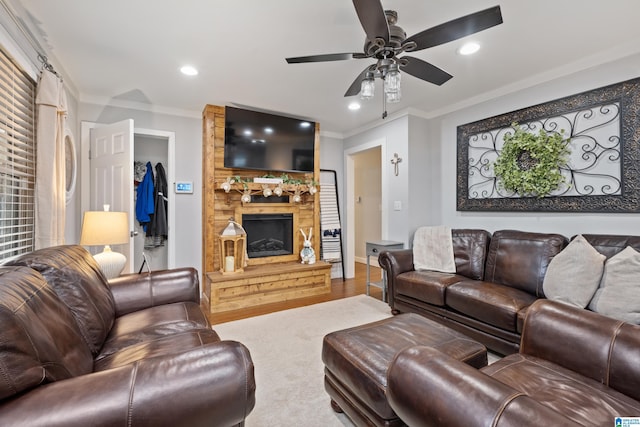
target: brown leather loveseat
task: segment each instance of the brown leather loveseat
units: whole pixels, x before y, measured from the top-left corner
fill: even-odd
[[[0,425],[9,426],[218,426],[241,426],[255,404],[255,386],[253,364],[248,350],[239,342],[221,341],[199,306],[199,284],[196,269],[186,268],[119,277],[108,284],[92,256],[82,246],[61,246],[34,251],[0,267]]]
[[[542,286],[547,267],[552,258],[566,246],[567,240],[563,235],[507,230],[496,231],[493,235],[484,230],[468,229],[452,229],[452,238],[456,270],[456,274],[414,270],[412,249],[382,252],[378,261],[387,274],[389,303],[394,313],[415,312],[444,324],[484,344],[490,349],[501,354],[510,354],[518,351],[523,322],[527,309],[536,299],[544,297]]]
[[[479,426],[614,426],[616,417],[636,417],[640,415],[640,327],[555,301],[541,299],[530,306],[524,325],[519,353],[509,355],[479,370],[471,367],[430,347],[411,347],[400,352],[392,362],[387,377],[389,404],[402,420],[411,427],[426,426],[468,427]]]

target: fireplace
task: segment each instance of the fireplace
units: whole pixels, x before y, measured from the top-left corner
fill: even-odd
[[[247,234],[247,254],[248,258],[258,258],[278,256],[284,256],[293,254],[293,214],[289,213],[268,213],[264,214],[242,214],[242,224]]]

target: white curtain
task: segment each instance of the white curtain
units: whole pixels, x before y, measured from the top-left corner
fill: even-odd
[[[67,110],[67,102],[62,80],[48,70],[43,70],[38,83],[36,99],[37,115],[36,136],[37,140],[36,195],[35,249],[64,244],[66,180],[65,175],[64,133]]]

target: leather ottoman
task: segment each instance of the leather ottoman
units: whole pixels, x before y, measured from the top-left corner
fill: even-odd
[[[343,412],[357,425],[392,426],[401,426],[405,425],[392,410],[386,399],[387,380],[387,371],[396,354],[405,348],[420,345],[432,347],[475,368],[480,368],[487,365],[487,352],[483,345],[445,326],[413,313],[407,313],[379,321],[331,333],[324,337],[322,352],[322,359],[325,365],[325,388],[331,398],[331,406],[338,412]]]

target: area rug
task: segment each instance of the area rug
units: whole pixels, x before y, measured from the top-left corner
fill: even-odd
[[[389,305],[370,296],[361,295],[216,325],[212,326],[222,339],[239,341],[248,347],[255,365],[256,387],[256,406],[246,420],[246,427],[304,426],[308,427],[353,426],[344,414],[337,414],[331,409],[329,395],[324,391],[323,376],[324,366],[321,359],[322,339],[327,333],[391,317]]]

